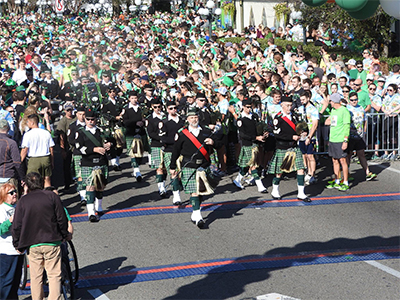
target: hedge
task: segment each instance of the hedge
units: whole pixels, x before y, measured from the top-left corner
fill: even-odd
[[[305,52],[309,52],[312,57],[320,58],[319,52],[321,47],[316,46],[312,43],[308,43],[304,46],[303,43],[298,42],[275,39],[274,41],[277,46],[281,46],[284,50],[287,44],[289,44],[297,48],[298,45],[302,45]],[[353,52],[348,49],[344,49],[341,47],[329,47],[328,53],[335,53],[343,59],[348,59],[363,60],[363,58],[359,52]],[[391,70],[394,64],[400,64],[400,57],[395,57],[391,58],[381,57],[380,60],[388,63],[390,70]],[[222,38],[218,40],[225,42],[239,43],[245,38],[239,37],[233,38]],[[260,46],[263,51],[267,46],[267,39],[256,39]]]

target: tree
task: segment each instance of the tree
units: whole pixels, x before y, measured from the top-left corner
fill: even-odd
[[[318,27],[321,21],[331,27],[345,26],[346,27],[353,32],[354,37],[360,42],[361,46],[373,48],[383,51],[386,56],[391,38],[390,28],[395,19],[388,15],[387,15],[380,6],[378,8],[373,17],[365,20],[358,20],[353,18],[344,10],[334,3],[327,3],[318,7],[312,7],[302,4],[301,0],[293,0],[294,5],[302,12],[303,18],[303,23],[307,26],[314,28]]]

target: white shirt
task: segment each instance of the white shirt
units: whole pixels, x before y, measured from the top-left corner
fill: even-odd
[[[19,255],[19,254],[13,246],[12,242],[12,238],[11,231],[1,235],[0,240],[0,252],[1,254],[14,255]],[[15,209],[13,206],[4,202],[0,206],[0,224],[7,221],[14,213]]]
[[[50,134],[47,130],[38,128],[33,128],[24,134],[21,146],[23,148],[28,148],[28,157],[39,157],[46,156],[50,155],[50,147],[53,147],[55,144]]]
[[[193,134],[194,136],[198,137],[199,134],[201,129],[203,129],[199,126],[196,128],[191,127],[193,126],[188,126],[188,128],[189,132]]]

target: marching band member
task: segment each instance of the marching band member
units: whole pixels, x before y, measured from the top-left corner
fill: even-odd
[[[99,216],[104,214],[102,206],[103,191],[107,183],[108,173],[108,162],[106,154],[106,151],[110,150],[112,143],[103,139],[101,131],[96,125],[97,116],[93,110],[88,109],[85,113],[85,124],[87,125],[76,132],[76,138],[75,147],[82,153],[81,166],[81,172],[83,183],[86,188],[87,211],[90,222],[99,222]]]
[[[311,199],[304,194],[304,164],[301,151],[296,143],[300,140],[300,136],[296,131],[296,124],[300,122],[299,118],[291,112],[292,104],[292,98],[288,97],[282,97],[281,103],[282,111],[276,115],[273,121],[274,128],[273,130],[276,140],[276,150],[268,170],[268,174],[275,174],[275,178],[273,180],[273,189],[271,193],[273,199],[281,199],[279,192],[279,185],[281,178],[283,172],[289,173],[293,171],[297,171],[297,175],[298,193],[297,198],[305,202],[311,202]]]

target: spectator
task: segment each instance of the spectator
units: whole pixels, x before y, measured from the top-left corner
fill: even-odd
[[[48,300],[61,299],[61,250],[60,245],[64,239],[70,239],[71,235],[68,231],[68,221],[59,196],[52,192],[43,190],[43,180],[40,174],[33,172],[27,174],[25,181],[27,188],[27,194],[22,197],[16,206],[12,229],[13,245],[20,253],[27,250],[30,268],[31,288],[32,299],[44,299],[43,282],[43,271],[46,270],[49,286]]]
[[[24,256],[14,248],[12,242],[11,227],[13,222],[15,207],[17,201],[18,195],[16,186],[10,183],[6,183],[0,187],[0,235],[1,233],[0,242],[0,299],[18,299],[18,290],[21,277],[23,261]]]

